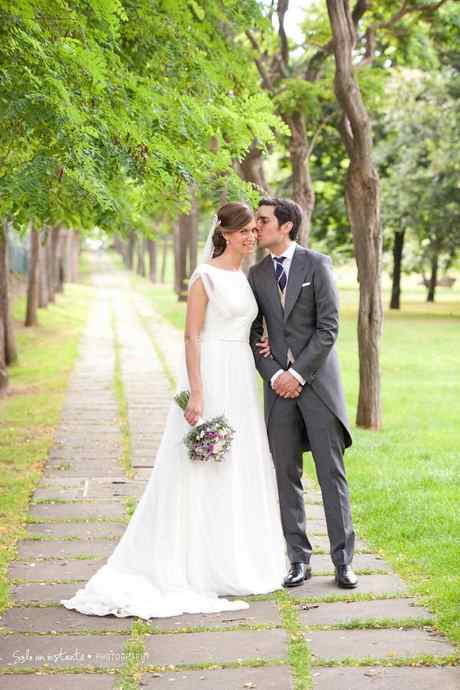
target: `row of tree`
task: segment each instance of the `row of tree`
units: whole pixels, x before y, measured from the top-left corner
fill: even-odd
[[[65,282],[77,282],[79,274],[81,239],[79,233],[61,228],[44,228],[41,232],[29,229],[30,247],[28,261],[28,272],[26,310],[24,323],[27,328],[38,324],[38,308],[47,309],[50,303],[55,303],[57,293],[63,293]],[[8,382],[7,367],[19,360],[12,317],[10,311],[9,289],[8,244],[7,239],[9,228],[7,222],[0,227],[0,262],[4,269],[0,273],[0,342],[2,346],[0,354],[0,390],[5,390]]]
[[[253,203],[261,192],[285,193],[300,203],[306,215],[300,241],[320,243],[356,258],[360,293],[358,328],[360,379],[357,424],[369,428],[381,427],[379,346],[382,324],[381,270],[384,244],[380,209],[382,176],[384,211],[394,242],[395,263],[402,246],[401,233],[409,234],[412,246],[418,239],[427,253],[455,257],[457,236],[443,242],[447,216],[458,213],[458,152],[451,140],[457,123],[454,109],[445,107],[447,90],[452,103],[458,97],[451,85],[458,82],[458,40],[460,12],[454,0],[386,0],[378,5],[367,0],[329,0],[310,3],[302,28],[304,40],[297,44],[286,35],[287,0],[266,4],[256,0],[198,1],[184,3],[117,0],[51,3],[47,0],[23,0],[19,7],[2,11],[0,55],[9,66],[4,73],[5,108],[1,111],[0,152],[6,164],[1,179],[0,213],[18,228],[65,225],[83,233],[96,226],[124,239],[126,264],[134,262],[136,234],[146,238],[137,243],[138,270],[144,271],[145,249],[150,257],[150,274],[155,271],[157,246],[174,227],[175,287],[179,299],[185,299],[187,278],[195,264],[200,225],[224,199],[245,198]],[[411,72],[420,75],[412,96],[419,121],[410,139],[411,115],[410,99],[394,94]],[[436,79],[425,80],[441,72],[446,91],[420,111],[420,90],[438,89]],[[439,137],[424,147],[420,136],[430,128],[440,106],[450,129],[439,126]],[[406,186],[398,179],[407,161],[405,150],[410,149],[413,168],[406,168]],[[440,137],[444,141],[442,157],[435,152]],[[436,284],[436,264],[433,260],[430,280]],[[411,176],[419,175],[416,193],[411,186]]]

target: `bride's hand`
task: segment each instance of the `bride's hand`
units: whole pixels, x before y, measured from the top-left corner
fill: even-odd
[[[265,336],[261,338],[261,339],[256,345],[259,349],[259,354],[264,357],[270,357],[271,355],[271,351],[270,344],[269,340],[267,336]]]
[[[202,416],[203,408],[203,403],[202,396],[198,394],[192,394],[190,398],[186,408],[184,412],[184,416],[187,421],[191,426],[195,426],[198,420]]]

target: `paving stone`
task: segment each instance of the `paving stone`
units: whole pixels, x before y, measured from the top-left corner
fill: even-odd
[[[87,495],[88,498],[123,497],[128,496],[140,497],[143,493],[145,489],[145,482],[136,481],[110,482],[105,482],[94,480],[88,481]]]
[[[33,501],[44,500],[68,500],[81,499],[83,494],[84,486],[83,485],[70,488],[61,488],[57,487],[53,488],[38,488],[33,492]]]
[[[36,636],[14,634],[4,637],[0,653],[0,667],[4,667],[18,669],[26,667],[42,667],[46,665],[51,668],[79,667],[83,668],[88,667],[113,668],[122,666],[128,657],[123,648],[129,638],[124,635],[99,636],[93,635],[83,636],[52,635],[48,636],[44,635]]]
[[[11,598],[16,604],[25,603],[31,604],[52,603],[60,604],[60,600],[72,597],[81,586],[81,583],[66,584],[32,583],[27,583],[12,586],[11,591]]]
[[[350,630],[312,631],[305,633],[305,638],[309,643],[313,655],[321,660],[340,659],[351,657],[356,659],[370,657],[377,659],[386,659],[394,657],[412,657],[422,655],[447,656],[455,653],[454,647],[441,636],[436,634],[432,634],[424,630],[413,629],[403,630],[397,629],[361,630]]]
[[[67,468],[67,467],[60,468],[48,465],[45,470],[43,476],[45,479],[54,478],[70,478],[75,477],[75,478],[88,476],[88,464],[81,464],[81,467],[76,466]],[[91,478],[98,478],[117,477],[120,473],[120,466],[110,466],[106,464],[102,464],[91,468]]]
[[[144,639],[147,665],[178,664],[190,664],[208,662],[217,663],[257,657],[279,659],[287,657],[287,637],[284,630],[260,630],[258,631],[230,631],[226,632],[176,633],[173,637],[167,634],[157,635],[147,635]]]
[[[121,498],[125,496],[140,496],[145,488],[145,483],[115,478],[112,480],[88,480],[79,479],[77,484],[73,486],[68,486],[68,480],[64,482],[54,482],[54,485],[49,485],[39,486],[34,493],[33,500],[50,500],[101,499]]]
[[[90,630],[118,632],[122,631],[129,634],[133,624],[134,618],[120,618],[113,616],[90,616],[82,614],[74,610],[68,610],[62,605],[58,607],[45,607],[41,608],[31,607],[14,607],[7,610],[0,619],[1,625],[18,632],[38,632],[42,633],[63,632],[72,632],[84,630]]]
[[[250,603],[250,608],[239,611],[232,611],[204,614],[185,614],[178,616],[167,618],[151,619],[149,622],[152,630],[175,630],[187,627],[232,627],[240,625],[270,624],[277,625],[281,623],[276,603],[272,601],[254,601]]]
[[[87,521],[89,522],[78,522],[46,523],[30,524],[27,529],[28,533],[33,535],[40,536],[66,537],[70,536],[82,539],[108,537],[113,538],[121,536],[124,532],[126,528],[124,524],[120,522]]]
[[[330,554],[330,543],[327,534],[321,535],[317,534],[309,530],[308,528],[307,533],[313,548],[313,552],[318,551]],[[368,553],[370,550],[369,546],[363,541],[356,537],[355,542],[355,553]]]
[[[151,468],[149,467],[147,468],[141,468],[137,469],[135,474],[134,476],[136,480],[146,481],[150,478],[151,472]]]
[[[154,465],[154,459],[141,457],[142,458],[137,458],[133,457],[132,462],[133,468],[138,469],[152,469]]]
[[[39,488],[58,488],[56,487],[69,488],[84,487],[85,483],[85,478],[70,478],[63,480],[59,478],[52,478],[45,481],[42,479],[39,484]]]
[[[340,588],[335,584],[333,576],[315,576],[305,582],[303,585],[293,588],[287,590],[288,595],[295,598],[306,597],[324,597],[334,595],[340,595],[344,596],[356,594],[392,594],[406,592],[406,584],[396,575],[360,575],[358,587],[354,589],[348,590]]]
[[[315,520],[309,519],[307,523],[307,532],[309,536],[312,535],[325,536],[327,539],[327,528],[325,520]]]
[[[126,509],[123,501],[100,501],[92,503],[82,501],[77,503],[62,503],[38,504],[32,505],[29,513],[33,518],[48,519],[64,519],[94,517],[122,517],[126,515]]]
[[[313,690],[440,690],[458,690],[460,686],[460,667],[453,668],[373,667],[343,668],[325,668],[313,669]]]
[[[50,464],[83,462],[90,463],[101,461],[109,464],[119,460],[121,453],[121,447],[111,448],[104,444],[97,448],[94,444],[88,447],[81,446],[76,448],[70,444],[61,446],[54,447],[48,457]]]
[[[114,550],[114,542],[101,540],[55,541],[41,541],[25,540],[18,543],[18,557],[29,560],[36,558],[68,558],[73,556],[88,555],[92,555],[101,557],[106,557]]]
[[[106,561],[106,559],[88,560],[75,559],[71,560],[60,559],[53,561],[38,561],[26,563],[20,563],[16,562],[11,565],[9,569],[9,577],[15,579],[48,581],[71,579],[86,580],[94,574]]]
[[[357,571],[366,569],[369,570],[391,572],[391,568],[385,561],[374,554],[356,554],[353,560],[353,568]],[[313,553],[311,560],[312,569],[314,574],[319,573],[335,573],[335,569],[329,555],[316,555]]]
[[[305,509],[306,507],[307,525],[309,519],[325,519],[324,509],[322,505],[310,504],[306,504]]]
[[[200,670],[161,673],[156,676],[146,674],[142,676],[141,684],[142,690],[162,690],[174,688],[174,690],[238,690],[249,687],[259,690],[293,690],[293,682],[289,667],[285,666],[271,666],[263,668],[252,668]]]
[[[411,619],[432,619],[432,614],[426,609],[417,605],[413,599],[394,599],[314,604],[315,608],[303,610],[299,604],[300,621],[304,625],[326,625],[347,624],[357,620],[388,619],[396,620]]]
[[[0,686],[2,690],[81,690],[85,688],[88,690],[112,690],[114,682],[114,676],[106,674],[96,673],[89,674],[85,673],[79,674],[48,674],[44,673],[40,675],[36,672],[32,674],[24,674],[18,673],[6,675],[0,675]]]

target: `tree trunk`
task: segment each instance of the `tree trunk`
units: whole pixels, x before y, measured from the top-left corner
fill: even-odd
[[[70,282],[70,261],[71,231],[67,229],[62,232],[61,240],[60,253],[62,268],[63,283]]]
[[[191,223],[189,237],[189,253],[188,274],[189,278],[197,266],[198,242],[198,215],[197,208],[195,208],[194,215]]]
[[[66,277],[65,272],[65,266],[64,266],[66,250],[67,240],[67,232],[64,230],[60,232],[60,236],[56,256],[56,278],[57,280],[55,290],[58,293],[64,293],[64,285]]]
[[[435,294],[436,290],[438,273],[439,255],[437,251],[438,250],[434,250],[431,259],[431,271],[428,288],[427,297],[427,302],[432,303],[435,301]]]
[[[134,253],[135,249],[136,237],[135,232],[131,230],[128,236],[127,247],[126,264],[128,269],[132,271],[134,264]]]
[[[162,252],[161,269],[160,281],[163,285],[166,280],[166,270],[168,250],[168,238],[164,237],[162,245]]]
[[[26,327],[34,326],[38,324],[37,314],[39,291],[39,265],[40,243],[40,233],[31,226],[30,237],[31,249],[30,256],[28,277],[27,304],[25,324]]]
[[[145,240],[142,236],[138,238],[137,247],[137,266],[136,271],[139,276],[145,277],[146,273],[145,258]]]
[[[271,195],[269,187],[266,181],[263,165],[263,159],[261,150],[257,146],[256,142],[254,142],[243,160],[239,164],[239,171],[242,178],[247,182],[251,183],[258,188],[261,197]],[[247,259],[243,263],[243,269],[247,272],[251,265],[263,259],[265,255],[265,250],[261,248],[257,248],[255,254]]]
[[[7,235],[7,222],[0,224],[0,320],[2,323],[2,337],[0,337],[0,348],[2,352],[0,360],[4,362],[6,366],[12,364],[18,359],[15,335],[10,312],[9,297],[9,286],[8,282],[9,274],[8,258]],[[0,371],[0,391],[2,386],[2,375]]]
[[[39,264],[39,308],[47,308],[49,303],[48,292],[48,277],[47,272],[48,268],[47,255],[47,245],[45,232],[42,232],[40,237]]]
[[[80,262],[81,240],[80,234],[76,231],[72,231],[71,251],[70,262],[70,280],[75,283],[78,282],[80,271]]]
[[[54,302],[55,300],[53,278],[53,263],[52,252],[53,232],[51,228],[48,228],[47,239],[45,247],[45,257],[47,266],[46,270],[47,282],[48,302]]]
[[[198,209],[195,195],[193,195],[191,201],[191,207],[189,213],[185,214],[180,214],[176,228],[175,239],[175,265],[176,269],[175,286],[179,301],[187,301],[187,280],[196,266],[197,250],[197,237]]]
[[[310,156],[311,152],[306,129],[305,117],[303,113],[296,113],[284,117],[285,122],[289,127],[291,134],[289,144],[289,149],[292,172],[292,197],[301,207],[303,211],[303,219],[297,240],[299,244],[307,247],[311,229],[311,220],[315,204],[315,196],[310,169]]]
[[[149,278],[152,283],[157,283],[157,244],[155,240],[148,238],[146,241],[149,258]]]
[[[49,281],[50,279],[48,290],[50,302],[54,302],[59,279],[59,249],[61,229],[58,225],[57,227],[51,229],[49,241]]]
[[[4,330],[4,319],[0,317],[0,398],[5,396],[8,386],[8,374],[6,365],[5,350],[5,342],[6,338]],[[0,316],[4,317],[2,313]]]
[[[404,246],[405,230],[395,232],[393,244],[393,264],[392,285],[392,289],[390,305],[390,309],[400,309],[401,281],[401,275],[403,251]]]
[[[174,253],[175,275],[174,283],[177,296],[179,301],[185,301],[185,292],[186,288],[185,284],[186,274],[186,251],[187,245],[186,238],[186,234],[183,230],[185,216],[180,216],[175,226],[174,241]]]
[[[380,220],[380,181],[372,160],[373,148],[371,126],[353,69],[353,50],[356,38],[348,0],[326,0],[332,30],[336,68],[335,79],[336,96],[343,113],[340,132],[350,159],[350,164],[346,179],[345,199],[352,232],[358,269],[359,291],[358,337],[359,353],[359,392],[356,422],[358,426],[378,430],[381,426],[380,342],[383,323],[383,314],[381,290],[382,254],[382,238]]]

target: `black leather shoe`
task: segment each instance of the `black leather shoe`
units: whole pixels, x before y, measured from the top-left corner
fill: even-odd
[[[335,582],[339,587],[348,589],[355,588],[358,584],[358,580],[352,569],[350,565],[343,565],[339,566],[336,566]]]
[[[293,587],[301,585],[304,581],[310,578],[312,573],[310,563],[300,562],[292,562],[288,573],[283,582],[284,587]]]

